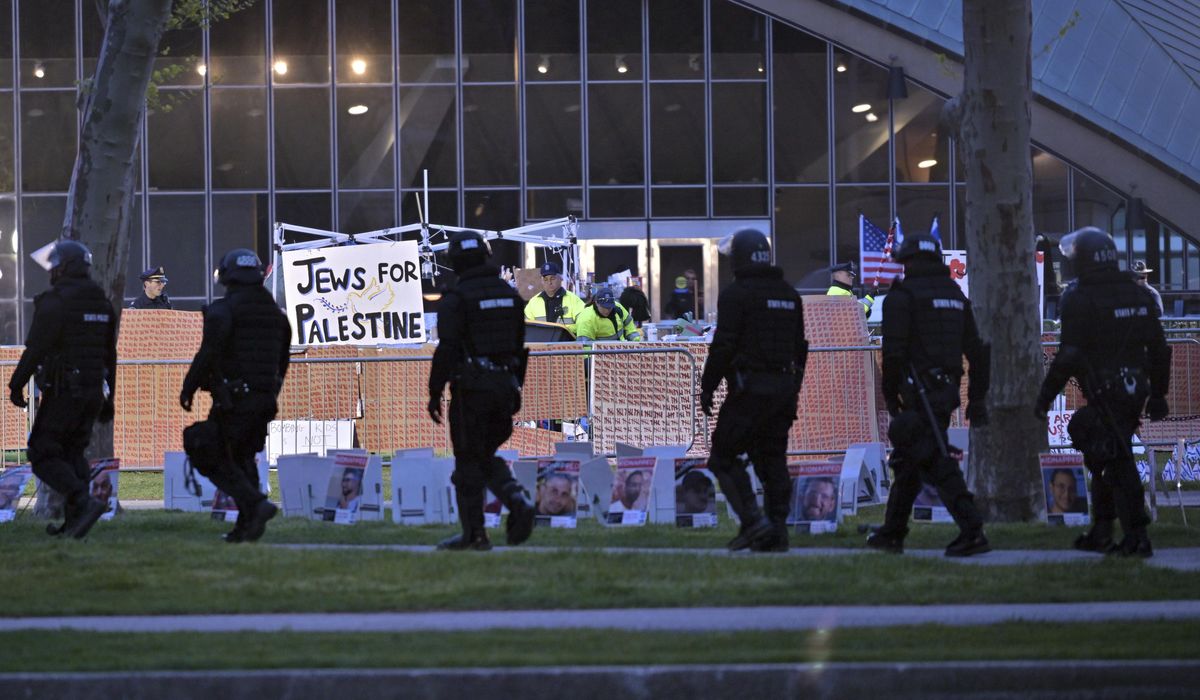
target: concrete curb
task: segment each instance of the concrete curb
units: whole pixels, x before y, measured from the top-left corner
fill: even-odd
[[[316,670],[52,674],[0,674],[0,697],[36,697],[43,700],[73,700],[118,697],[134,700],[169,697],[175,700],[260,700],[266,697],[284,697],[290,700],[326,700],[331,697],[476,697],[497,698],[518,697],[524,700],[610,700],[614,698],[784,698],[807,697],[830,698],[886,697],[908,699],[939,697],[1012,698],[1110,697],[1115,698],[1195,698],[1195,677],[1200,671],[1200,661],[1149,661],[1127,662],[1093,661],[1041,662],[878,663],[851,663],[774,665],[659,666],[490,669],[486,668],[390,670]]]

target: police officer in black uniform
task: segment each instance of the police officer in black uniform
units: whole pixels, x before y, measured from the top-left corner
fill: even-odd
[[[278,511],[262,492],[255,457],[265,444],[269,423],[276,416],[278,396],[288,368],[291,331],[286,317],[264,285],[263,267],[254,251],[234,248],[224,256],[216,273],[218,282],[227,288],[225,296],[204,308],[203,339],[184,380],[179,404],[189,412],[197,388],[209,391],[214,400],[208,420],[185,429],[184,442],[191,464],[238,504],[238,524],[224,538],[229,542],[255,541],[264,534],[266,524]]]
[[[449,414],[451,438],[455,457],[454,481],[462,533],[442,541],[437,548],[451,550],[488,550],[492,547],[484,526],[484,488],[490,489],[510,511],[506,524],[506,542],[516,546],[529,538],[534,524],[534,505],[496,451],[512,434],[512,418],[520,408],[520,388],[524,380],[527,357],[522,298],[500,278],[498,268],[487,264],[490,252],[484,238],[474,231],[454,233],[448,249],[451,265],[458,276],[458,284],[443,295],[438,310],[439,343],[430,366],[428,413],[435,423],[442,423],[442,392],[448,381],[452,390]]]
[[[894,283],[883,304],[883,394],[892,419],[888,434],[894,448],[889,462],[894,474],[883,526],[867,539],[870,547],[896,553],[902,552],[908,521],[923,480],[936,487],[942,501],[961,530],[959,535],[945,550],[946,556],[968,556],[990,551],[983,524],[956,460],[950,453],[946,433],[951,415],[959,405],[963,355],[970,361],[967,417],[975,426],[987,423],[985,400],[990,374],[990,351],[980,338],[970,305],[942,261],[940,243],[928,234],[907,235],[893,258],[905,266],[903,281]]]
[[[718,302],[718,322],[701,380],[701,406],[706,415],[712,416],[713,396],[723,378],[729,391],[714,430],[709,465],[741,523],[739,534],[728,543],[729,550],[786,551],[789,543],[785,521],[789,512],[790,482],[786,464],[788,433],[796,414],[797,401],[807,357],[802,302],[796,291],[783,277],[781,269],[771,265],[770,246],[765,234],[746,228],[721,242],[721,252],[733,257],[735,282],[721,292]],[[766,516],[757,504],[741,454],[747,454],[763,482]]]
[[[172,306],[164,288],[168,280],[162,266],[146,269],[140,276],[143,286],[143,292],[131,303],[130,308],[143,310],[152,309],[170,310]]]
[[[28,454],[34,475],[65,498],[65,524],[49,531],[82,539],[107,508],[107,503],[89,496],[90,464],[83,454],[90,441],[93,424],[98,417],[104,424],[113,421],[116,371],[116,315],[102,288],[89,278],[92,255],[84,245],[74,240],[58,240],[48,256],[52,288],[34,298],[35,308],[26,346],[9,383],[11,402],[21,408],[28,406],[23,389],[34,374],[42,395],[28,443]]]
[[[1151,294],[1118,268],[1116,247],[1109,234],[1089,226],[1064,237],[1060,243],[1062,253],[1078,277],[1063,295],[1060,303],[1062,328],[1061,345],[1045,377],[1034,409],[1043,422],[1053,401],[1071,377],[1076,378],[1088,403],[1073,415],[1068,427],[1074,447],[1083,453],[1086,467],[1092,472],[1093,527],[1073,543],[1077,549],[1149,558],[1153,554],[1146,528],[1150,521],[1143,504],[1143,488],[1129,444],[1144,408],[1152,421],[1168,416],[1167,395],[1170,375],[1171,354],[1158,318],[1158,307]],[[1113,519],[1120,519],[1124,537],[1119,545],[1113,545]]]

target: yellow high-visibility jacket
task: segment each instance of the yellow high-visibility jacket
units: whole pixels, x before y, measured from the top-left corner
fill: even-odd
[[[574,334],[577,320],[585,305],[580,297],[564,289],[563,291],[561,318],[547,318],[546,302],[547,298],[544,292],[540,292],[528,301],[525,307],[524,314],[525,320],[558,323],[566,326]]]
[[[624,307],[617,303],[608,317],[601,316],[594,306],[586,306],[577,319],[576,336],[579,340],[590,341],[619,340],[632,341],[641,341],[640,332],[633,320],[631,315]]]
[[[829,287],[825,295],[840,296],[848,296],[855,297],[853,291],[835,284]],[[865,314],[869,315],[875,299],[869,294],[858,300],[863,307]]]

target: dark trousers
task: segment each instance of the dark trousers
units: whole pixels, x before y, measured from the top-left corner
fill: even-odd
[[[484,488],[489,489],[512,511],[513,501],[521,489],[504,460],[496,455],[496,450],[512,435],[514,410],[517,405],[516,387],[508,391],[475,391],[460,385],[453,385],[449,414],[451,440],[455,458],[455,470],[451,478],[455,486],[460,519],[466,531],[483,530]]]
[[[277,415],[276,395],[266,392],[252,392],[235,396],[231,409],[224,409],[214,403],[208,419],[217,425],[221,444],[208,457],[200,459],[192,458],[194,467],[213,482],[215,486],[235,500],[241,513],[247,513],[266,497],[262,492],[255,456],[264,447],[270,422]]]
[[[759,394],[739,392],[730,395],[722,406],[713,435],[708,467],[717,478],[728,501],[744,525],[753,522],[763,515],[757,505],[745,463],[740,459],[740,455],[747,454],[763,484],[767,517],[775,524],[784,524],[788,515],[791,486],[786,461],[788,433],[795,417],[797,396],[793,393]]]
[[[893,420],[894,425],[903,427],[897,431],[889,430],[889,435],[893,441],[893,450],[889,463],[894,473],[886,509],[884,523],[880,530],[882,536],[903,539],[908,531],[908,521],[916,498],[925,482],[935,487],[941,500],[961,530],[972,533],[982,528],[982,519],[974,504],[973,496],[967,488],[956,458],[942,455],[926,414],[914,408],[903,412]],[[950,414],[940,411],[935,414],[943,445],[948,444],[946,435]]]
[[[68,503],[77,504],[87,497],[91,465],[83,454],[90,441],[93,424],[103,405],[103,395],[97,391],[80,397],[63,394],[46,394],[42,397],[28,441],[28,455],[34,475],[67,499]]]
[[[1144,488],[1130,446],[1132,438],[1139,424],[1140,403],[1136,402],[1122,402],[1112,406],[1111,421],[1098,418],[1095,423],[1096,432],[1092,433],[1085,444],[1077,446],[1084,455],[1085,465],[1091,473],[1091,488],[1094,520],[1098,522],[1119,519],[1126,531],[1147,526],[1151,522],[1144,505]],[[1081,410],[1101,410],[1098,406],[1090,405]]]

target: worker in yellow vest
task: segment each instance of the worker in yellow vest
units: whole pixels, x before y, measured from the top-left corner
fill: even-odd
[[[641,337],[630,313],[616,301],[612,290],[606,287],[596,291],[591,303],[578,316],[576,333],[577,339],[583,342],[602,341],[640,341]]]
[[[525,307],[524,316],[527,321],[534,321],[564,324],[571,332],[575,334],[577,320],[585,305],[581,298],[562,287],[562,268],[554,261],[547,261],[541,266],[542,284],[543,290],[528,301]]]
[[[830,269],[831,273],[831,285],[825,295],[836,296],[856,296],[853,290],[853,286],[857,277],[857,268],[853,261],[836,265]],[[869,315],[875,299],[869,294],[865,294],[859,301],[863,308],[865,314]]]

